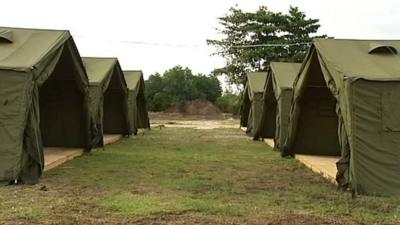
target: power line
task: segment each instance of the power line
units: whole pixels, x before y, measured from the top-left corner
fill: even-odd
[[[311,43],[307,43],[303,42],[305,43],[296,43],[280,44],[262,44],[246,45],[238,45],[230,46],[233,48],[248,48],[265,47],[283,47],[296,46],[307,45],[311,45]]]
[[[112,42],[126,44],[138,45],[157,46],[163,47],[180,48],[200,48],[210,46],[206,44],[173,44],[169,43],[151,42],[141,41],[121,40],[103,40],[106,42]],[[244,45],[237,45],[229,46],[232,48],[247,48],[268,47],[285,47],[294,46],[309,45],[312,43],[308,43],[302,42],[304,43],[298,43],[278,44],[264,44]],[[90,39],[79,35],[78,35],[74,37],[76,37],[82,39]]]
[[[191,48],[204,47],[208,45],[190,44],[176,44],[162,43],[152,42],[134,41],[119,41],[119,43],[135,44],[138,45],[147,45],[156,46],[169,47],[186,48]]]
[[[108,40],[104,39],[101,41],[108,42],[118,43],[127,44],[138,45],[157,46],[164,47],[183,48],[192,48],[205,47],[208,45],[204,44],[203,45],[197,44],[175,44],[169,43],[151,42],[141,41],[123,40]],[[84,39],[91,40],[91,38],[88,38],[78,35],[73,36],[76,37],[80,39]]]

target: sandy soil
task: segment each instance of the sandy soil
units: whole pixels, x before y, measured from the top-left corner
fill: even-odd
[[[151,128],[175,127],[180,128],[205,129],[230,128],[239,128],[239,121],[234,118],[229,114],[209,115],[203,116],[205,115],[188,115],[176,113],[156,113],[150,113]]]
[[[203,129],[207,129],[228,128],[239,128],[239,124],[233,124],[234,120],[230,121],[218,120],[178,120],[180,121],[174,120],[156,120],[151,123],[152,128],[173,127],[184,128]]]

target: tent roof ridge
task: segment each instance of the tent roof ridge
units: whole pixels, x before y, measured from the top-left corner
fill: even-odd
[[[266,80],[268,73],[269,72],[263,71],[260,71],[256,72],[248,72],[247,75],[247,82],[249,85],[250,91],[254,93],[263,93]]]
[[[125,78],[126,83],[129,90],[135,90],[138,86],[140,82],[144,81],[143,74],[141,70],[123,70],[123,74]]]
[[[400,41],[400,39],[361,39],[353,38],[355,39],[349,38],[314,38],[313,41],[314,42],[322,40],[326,40],[343,41],[361,41],[370,42],[375,41],[376,43],[376,41],[380,42],[387,41]]]
[[[393,54],[370,54],[369,52],[371,48],[371,43],[383,44],[384,45],[393,46],[393,48],[400,49],[400,40],[386,40],[381,42],[365,40],[358,41],[350,40],[324,39],[315,39],[312,44],[317,52],[319,58],[324,60],[326,67],[331,68],[333,77],[336,77],[336,80],[345,78],[343,76],[366,78],[378,80],[384,78],[396,79],[400,80],[400,56]]]
[[[328,63],[332,65],[333,69],[334,69],[338,72],[344,75],[346,74],[350,74],[350,72],[345,69],[346,68],[339,66],[341,65],[337,65],[335,61],[329,58],[329,54],[325,54],[322,50],[321,48],[316,47],[315,49],[317,54],[318,60],[323,60],[326,65]]]
[[[144,72],[141,70],[122,70],[125,72]]]
[[[90,85],[91,84],[100,84],[106,81],[108,77],[111,77],[111,73],[117,65],[118,61],[117,59],[115,60],[102,60],[105,59],[110,59],[108,58],[102,58],[92,57],[94,58],[86,57],[81,57],[88,75]],[[97,62],[101,62],[99,67],[99,65]]]
[[[115,57],[105,57],[91,56],[83,56],[80,58],[95,59],[113,59],[117,60],[119,58]]]
[[[60,47],[72,36],[68,30],[50,30],[7,27],[0,27],[0,29],[6,29],[13,32],[13,42],[4,46],[0,45],[4,50],[1,55],[0,69],[5,70],[22,71],[27,72],[33,70],[35,66],[39,64],[44,57],[50,53],[56,48]],[[24,50],[29,49],[30,51],[28,55]],[[41,40],[38,44],[36,39]],[[24,60],[20,60],[22,55]],[[33,41],[34,37],[36,41]]]
[[[48,52],[55,47],[56,43],[57,43],[65,36],[63,35],[67,35],[69,39],[71,36],[70,32],[68,31],[63,30],[61,35],[46,49],[47,50],[43,52],[35,63],[32,63],[34,64],[29,67],[32,68],[37,65]]]
[[[293,88],[293,84],[297,75],[299,72],[302,64],[300,63],[286,62],[272,62],[270,63],[270,67],[272,74],[272,76],[275,82],[280,89],[285,88]]]
[[[19,30],[23,30],[40,31],[45,31],[58,32],[56,31],[61,32],[69,32],[69,30],[67,29],[59,29],[43,28],[36,28],[20,27],[14,27],[0,26],[0,29],[8,29]]]

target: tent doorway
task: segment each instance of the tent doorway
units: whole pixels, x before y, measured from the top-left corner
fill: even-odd
[[[139,87],[140,89],[137,96],[136,100],[137,104],[137,124],[138,128],[144,129],[145,128],[150,128],[150,127],[147,110],[145,93],[144,92],[144,81],[143,81],[139,84],[143,87]]]
[[[243,127],[247,127],[248,125],[249,120],[250,116],[250,105],[251,103],[248,95],[248,91],[246,88],[243,92],[242,97],[241,95],[243,103],[241,104],[240,113],[241,114],[240,121],[240,126]]]
[[[87,134],[86,121],[84,102],[84,94],[78,83],[78,78],[79,74],[73,61],[73,57],[69,48],[65,46],[57,63],[51,75],[39,89],[40,124],[41,134],[44,146],[51,147],[86,147]]]
[[[320,67],[319,60],[312,60],[306,76],[301,98],[300,99],[300,113],[296,135],[294,142],[294,147],[295,153],[300,154],[324,155],[337,156],[341,155],[338,134],[338,117],[336,113],[336,100],[327,86],[327,85]]]
[[[128,130],[126,116],[120,116],[122,115],[126,115],[126,95],[124,87],[120,84],[124,83],[120,81],[121,77],[120,77],[114,72],[110,81],[108,88],[104,94],[103,113],[103,134],[126,134],[127,130]]]
[[[262,137],[265,138],[275,138],[276,126],[277,104],[276,98],[274,92],[272,77],[273,76],[268,76],[268,78],[266,84],[266,91],[264,97],[264,108],[263,112],[265,113],[264,118],[265,118],[262,122],[264,128],[262,132]]]

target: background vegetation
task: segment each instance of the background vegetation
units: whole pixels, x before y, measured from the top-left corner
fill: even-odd
[[[198,99],[206,99],[218,106],[223,112],[232,113],[238,113],[240,106],[240,96],[232,91],[227,90],[223,93],[220,82],[216,76],[208,76],[201,74],[194,74],[188,67],[184,68],[181,66],[176,66],[166,71],[163,75],[158,73],[151,75],[147,81],[146,79],[146,94],[149,110],[154,112],[163,111],[172,106],[180,102]]]
[[[238,94],[233,93],[235,92],[229,91],[225,91],[223,95],[218,98],[217,99],[215,103],[223,112],[227,113],[231,113],[235,114],[239,113],[241,102],[241,96]]]
[[[311,18],[307,18],[304,12],[300,11],[298,7],[290,7],[288,14],[270,11],[266,6],[261,6],[256,12],[245,12],[236,7],[231,8],[227,14],[219,19],[221,28],[217,29],[224,37],[218,40],[208,40],[208,44],[217,47],[217,54],[225,58],[226,62],[225,66],[214,70],[214,75],[227,75],[229,84],[244,85],[246,81],[246,71],[265,71],[271,61],[301,62],[307,51],[312,40],[320,27],[318,19]]]
[[[157,73],[150,76],[148,80],[146,80],[146,95],[148,102],[149,111],[162,111],[180,102],[198,99],[206,99],[214,103],[222,94],[222,90],[221,85],[217,77],[200,74],[193,74],[189,68],[184,68],[180,66],[176,66],[166,71],[163,75]]]
[[[301,62],[305,56],[313,37],[325,37],[325,35],[319,36],[315,35],[320,27],[318,19],[309,18],[296,7],[290,7],[288,13],[275,12],[271,11],[264,5],[254,12],[245,12],[236,7],[231,8],[227,14],[218,19],[221,26],[219,30],[223,35],[222,39],[208,40],[208,44],[217,47],[217,54],[225,58],[226,62],[225,66],[214,70],[212,76],[208,76],[201,74],[193,74],[190,69],[177,66],[161,74],[157,73],[151,76],[146,82],[146,91],[150,111],[162,111],[180,102],[201,98],[209,100],[221,108],[224,112],[235,113],[239,112],[240,96],[231,91],[222,92],[221,84],[217,77],[225,74],[228,85],[235,85],[241,90],[246,82],[246,71],[265,71],[271,61]]]

